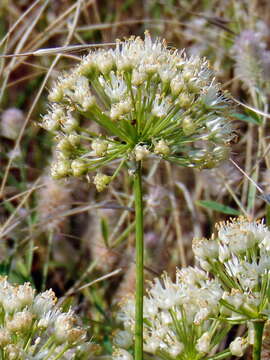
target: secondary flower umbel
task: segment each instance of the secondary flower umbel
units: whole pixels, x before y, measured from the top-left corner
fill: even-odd
[[[218,235],[216,239],[213,235],[212,239],[195,240],[193,246],[193,250],[202,267],[214,275],[218,279],[225,291],[223,295],[222,304],[224,305],[223,314],[229,321],[242,320],[257,320],[264,322],[269,318],[270,308],[270,232],[264,224],[260,222],[249,222],[245,219],[241,217],[230,222],[218,224]]]
[[[161,279],[156,279],[149,290],[144,302],[144,349],[145,353],[156,355],[160,358],[166,360],[196,360],[205,359],[208,354],[215,352],[215,345],[219,343],[227,333],[230,327],[225,324],[220,322],[214,318],[219,316],[219,301],[222,297],[222,293],[221,287],[216,280],[209,280],[205,272],[197,268],[188,267],[176,272],[176,282],[173,282],[165,273]],[[122,337],[128,338],[128,332],[133,332],[135,322],[134,317],[134,303],[132,299],[128,299],[122,306],[121,310],[117,316],[123,323],[125,330]],[[119,347],[129,349],[129,343],[125,343],[122,338],[120,342],[116,337],[115,342]],[[117,350],[113,359],[120,359]]]
[[[184,166],[213,167],[227,156],[228,149],[227,144],[230,138],[229,114],[230,108],[228,100],[221,94],[220,87],[216,82],[206,60],[195,57],[188,58],[182,51],[167,48],[165,41],[153,41],[147,32],[144,39],[132,37],[123,42],[118,41],[114,50],[99,50],[91,53],[82,59],[79,65],[66,74],[62,75],[49,93],[50,109],[43,119],[43,127],[55,133],[59,157],[52,169],[54,177],[59,178],[72,175],[81,176],[93,170],[97,170],[115,160],[127,160],[132,167],[136,166],[136,161],[140,161],[149,156],[157,156]],[[85,125],[86,119],[95,121],[101,128],[100,133],[94,133]]]
[[[34,290],[28,282],[21,285],[13,285],[9,283],[5,277],[0,277],[0,338],[1,360],[25,359],[34,360],[48,359],[53,360],[62,359],[87,360],[94,352],[95,345],[91,342],[87,340],[87,330],[78,325],[78,319],[72,311],[64,312],[56,305],[57,299],[53,291],[49,290],[36,295]]]

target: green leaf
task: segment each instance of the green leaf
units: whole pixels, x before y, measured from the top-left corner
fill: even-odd
[[[259,125],[261,124],[261,120],[259,116],[255,113],[251,111],[246,111],[250,114],[249,115],[240,113],[234,113],[231,115],[239,120],[250,123],[257,125]]]
[[[107,220],[105,218],[101,218],[101,230],[104,242],[107,248],[108,246],[109,248],[109,228]]]
[[[197,201],[196,204],[202,207],[215,211],[226,214],[239,216],[240,215],[240,211],[220,203],[214,201],[208,200],[200,200],[202,201]]]

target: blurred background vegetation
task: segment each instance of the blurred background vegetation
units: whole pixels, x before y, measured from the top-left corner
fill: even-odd
[[[38,126],[47,106],[47,90],[60,73],[70,68],[92,47],[97,47],[131,35],[143,36],[144,30],[149,29],[152,36],[166,38],[169,47],[184,48],[187,54],[207,57],[219,80],[239,103],[235,102],[235,114],[232,120],[235,133],[232,143],[231,161],[224,162],[218,169],[202,171],[176,167],[158,160],[144,163],[145,205],[146,277],[150,280],[165,270],[173,274],[176,267],[194,264],[191,248],[192,237],[209,236],[214,229],[215,222],[242,214],[250,219],[266,218],[269,223],[270,164],[269,121],[268,108],[270,89],[270,2],[255,0],[146,0],[142,1],[128,0],[56,0],[0,0],[0,53],[17,56],[0,57],[0,274],[8,276],[10,280],[19,283],[29,281],[39,290],[52,287],[63,304],[73,304],[86,323],[90,325],[94,340],[102,344],[102,354],[110,354],[112,347],[112,335],[117,327],[113,314],[122,298],[134,291],[135,280],[134,263],[134,216],[132,192],[132,180],[126,172],[109,186],[108,190],[99,194],[91,184],[76,179],[60,182],[51,179],[49,168],[54,152],[53,139]],[[84,45],[78,51],[73,45]],[[54,47],[66,47],[57,51],[53,51]],[[265,354],[269,351],[265,342]],[[234,162],[244,171],[239,171]]]

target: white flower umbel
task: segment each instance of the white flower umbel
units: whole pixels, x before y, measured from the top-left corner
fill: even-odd
[[[175,283],[165,274],[159,279],[155,279],[148,291],[148,296],[145,297],[144,305],[144,349],[145,353],[155,355],[162,359],[195,360],[204,359],[207,355],[214,352],[215,345],[219,343],[226,334],[230,327],[214,318],[219,316],[219,301],[222,297],[223,293],[220,286],[217,281],[209,279],[205,272],[197,268],[188,267],[181,270],[177,270]],[[126,330],[129,333],[134,331],[135,323],[135,307],[133,299],[129,299],[122,304],[120,312],[118,314],[118,320],[121,320]],[[126,352],[129,349],[124,347]]]
[[[60,359],[67,360],[71,359],[70,352],[73,354],[73,359],[80,359],[84,360],[89,359],[89,354],[94,353],[94,344],[86,340],[87,334],[85,329],[78,325],[78,319],[72,311],[64,312],[56,305],[57,298],[51,289],[35,296],[35,290],[27,283],[20,285],[13,285],[8,282],[6,278],[0,277],[0,284],[0,356],[2,360],[23,359],[51,359],[49,360]]]
[[[194,252],[197,259],[203,268],[210,272],[220,283],[224,291],[222,298],[219,302],[221,306],[220,310],[221,316],[226,322],[234,324],[246,324],[248,328],[248,340],[237,338],[230,344],[230,350],[233,355],[241,357],[245,352],[247,340],[253,347],[253,360],[260,360],[264,327],[269,318],[270,310],[270,249],[269,245],[270,233],[268,227],[261,222],[251,222],[241,217],[225,223],[222,223],[217,226],[218,233],[209,240],[204,239],[200,241],[196,240],[193,245]],[[216,249],[212,252],[208,249]]]
[[[53,165],[53,176],[58,178],[69,176],[81,176],[92,170],[96,170],[115,160],[127,160],[128,165],[142,160],[150,153],[183,166],[196,167],[213,167],[227,156],[231,129],[229,125],[231,108],[228,99],[221,94],[221,87],[217,84],[206,60],[195,57],[188,58],[183,51],[168,48],[165,41],[151,39],[150,35],[146,32],[144,40],[136,36],[124,41],[117,41],[115,50],[99,50],[90,53],[73,69],[59,78],[49,93],[50,109],[43,119],[43,127],[55,133],[57,142],[67,139],[69,144],[58,146],[59,159]],[[100,134],[92,133],[88,127],[90,119],[100,125]],[[76,134],[81,141],[71,144],[68,136]],[[83,164],[78,171],[78,163]]]
[[[223,309],[223,312],[229,320],[241,319],[244,320],[262,320],[266,319],[270,312],[270,250],[269,246],[270,232],[267,227],[261,222],[250,222],[243,218],[239,218],[226,223],[222,223],[217,226],[218,231],[217,238],[213,237],[209,240],[205,239],[199,241],[195,240],[193,244],[193,249],[196,257],[204,268],[218,278],[225,292],[221,303],[228,309]]]
[[[159,157],[183,166],[205,168],[213,167],[227,157],[229,141],[231,137],[230,118],[232,111],[228,98],[222,94],[221,87],[217,84],[206,60],[195,57],[189,58],[182,52],[168,48],[165,41],[153,40],[147,32],[144,39],[133,37],[122,42],[117,40],[115,50],[97,50],[84,57],[76,68],[72,69],[58,80],[49,96],[53,104],[44,119],[43,126],[47,129],[53,131],[57,142],[58,158],[52,168],[53,176],[57,178],[72,176],[85,176],[89,179],[89,171],[97,171],[94,181],[98,191],[102,191],[116,176],[125,164],[134,176],[135,217],[136,229],[136,310],[135,359],[142,359],[143,286],[143,251],[144,247],[142,181],[142,161],[147,157]],[[102,168],[109,164],[116,164],[117,168],[109,177]],[[104,151],[97,147],[97,139],[105,141],[109,145]],[[96,134],[90,127],[92,120],[99,126]],[[182,347],[176,343],[173,352]],[[171,342],[167,338],[163,340],[165,345]],[[53,113],[57,110],[57,116]]]

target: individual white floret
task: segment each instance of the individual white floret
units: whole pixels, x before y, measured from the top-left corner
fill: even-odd
[[[143,67],[136,69],[134,69],[132,73],[132,85],[136,86],[140,86],[141,85],[146,81],[148,76]]]
[[[245,339],[241,337],[237,337],[236,339],[231,342],[229,348],[231,352],[231,354],[238,357],[242,357],[243,356],[247,346],[247,343]]]
[[[74,93],[70,95],[73,101],[77,102],[79,104],[83,111],[87,112],[89,110],[95,105],[95,98],[91,93],[89,84],[89,80],[85,77],[81,76],[76,79],[76,82],[74,88]]]
[[[228,260],[230,259],[231,255],[230,249],[229,249],[228,245],[225,245],[219,244],[219,261],[223,263]]]
[[[123,349],[117,349],[113,354],[112,358],[114,359],[112,360],[133,360],[133,356],[127,351]]]
[[[117,76],[114,72],[110,72],[110,82],[106,81],[103,76],[99,76],[99,81],[104,90],[105,93],[112,102],[117,102],[121,101],[126,94],[127,92],[127,84],[121,76]]]
[[[12,342],[12,340],[10,332],[5,328],[0,328],[0,348],[2,348]]]
[[[49,101],[54,102],[58,102],[62,101],[64,94],[63,88],[59,85],[61,84],[56,83],[51,89],[48,95],[48,97]]]
[[[160,345],[160,339],[153,336],[153,337],[150,338],[145,340],[144,347],[144,351],[145,351],[151,354],[155,354],[158,349]]]
[[[134,337],[132,333],[126,330],[122,330],[124,331],[118,331],[114,337],[113,341],[115,345],[121,348],[127,349],[132,346],[133,342],[133,337]]]
[[[169,348],[168,352],[171,356],[175,358],[176,357],[182,353],[184,349],[184,345],[183,344],[178,342],[178,343],[170,345]]]
[[[65,120],[62,125],[62,129],[65,133],[70,134],[75,130],[77,129],[79,125],[79,121],[70,113],[68,113]]]
[[[152,287],[149,291],[151,295],[155,300],[157,304],[160,308],[165,310],[170,308],[177,304],[180,300],[182,295],[181,292],[181,288],[172,283],[172,282],[168,276],[164,275],[162,283],[159,279],[156,278]]]
[[[99,70],[100,72],[104,74],[104,75],[109,73],[113,68],[115,65],[115,61],[114,52],[111,50],[106,51],[102,50],[97,51],[99,52],[93,53],[93,60],[95,64],[95,65]]]
[[[59,309],[57,308],[53,308],[50,310],[48,310],[41,315],[39,320],[37,323],[37,327],[41,329],[46,329],[54,324],[56,320],[61,313]]]
[[[152,114],[155,116],[159,118],[168,115],[169,111],[170,108],[172,104],[171,100],[167,97],[166,98],[162,98],[156,97],[153,103],[152,110]]]
[[[210,350],[211,342],[211,337],[209,333],[207,332],[205,332],[198,340],[196,345],[196,349],[201,353],[206,353]]]
[[[203,240],[194,239],[192,246],[193,251],[196,257],[200,260],[205,260],[210,259],[212,260],[217,258],[218,256],[218,242],[215,240],[211,240],[201,239]]]
[[[6,324],[7,329],[12,333],[23,333],[27,331],[31,328],[34,316],[33,315],[30,311],[26,310],[25,310],[21,312],[16,312],[11,320],[8,320]]]
[[[171,80],[170,84],[170,88],[171,88],[172,95],[177,96],[185,87],[185,85],[181,74],[178,74]]]
[[[57,299],[54,292],[53,292],[52,289],[48,290],[47,290],[37,295],[34,300],[33,305],[33,309],[34,313],[38,315],[38,316],[42,316],[48,312],[52,310],[55,305],[57,301]]]
[[[181,281],[189,285],[194,285],[199,284],[202,282],[203,282],[208,279],[207,274],[202,270],[197,267],[190,267],[180,269],[177,269],[177,278],[179,282]]]

